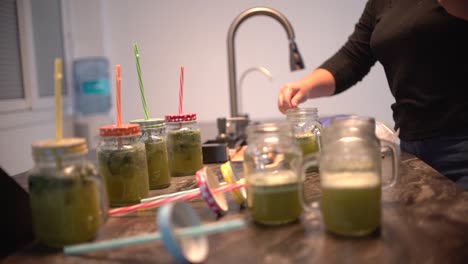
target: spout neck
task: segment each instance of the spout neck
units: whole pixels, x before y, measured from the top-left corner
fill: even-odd
[[[285,29],[290,43],[294,43],[295,34],[292,27],[290,23],[284,15],[277,11],[271,8],[265,7],[255,7],[244,11],[235,18],[230,27],[228,33],[227,45],[228,47],[228,60],[229,80],[230,102],[230,107],[231,117],[236,117],[240,115],[238,111],[237,88],[236,72],[235,63],[235,56],[234,41],[235,35],[239,26],[247,19],[251,17],[259,15],[263,15],[271,17],[278,21]]]
[[[263,15],[271,17],[278,21],[283,27],[286,31],[289,40],[294,40],[295,36],[294,31],[289,21],[284,15],[277,11],[271,8],[263,7],[255,7],[247,10],[238,15],[232,23],[229,29],[228,36],[228,40],[229,42],[233,41],[235,35],[239,26],[247,19],[251,17],[259,15]]]

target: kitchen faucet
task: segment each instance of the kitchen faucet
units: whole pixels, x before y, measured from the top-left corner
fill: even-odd
[[[229,87],[230,97],[230,105],[231,117],[239,117],[238,109],[237,86],[236,74],[234,40],[237,29],[244,21],[250,17],[261,15],[269,16],[277,20],[285,29],[289,40],[290,58],[290,63],[291,71],[302,69],[304,69],[304,64],[294,39],[295,37],[293,29],[290,23],[284,15],[274,9],[266,7],[254,7],[244,11],[235,18],[229,29],[227,42],[228,52]]]

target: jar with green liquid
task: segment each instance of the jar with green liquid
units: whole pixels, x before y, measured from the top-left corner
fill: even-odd
[[[123,124],[120,126],[112,125],[100,127],[100,142],[97,149],[98,162],[99,172],[105,179],[110,205],[114,207],[123,206],[140,203],[141,199],[146,198],[149,192],[149,179],[145,145],[140,139],[141,133],[139,124]]]
[[[293,126],[294,135],[297,144],[302,152],[303,156],[313,153],[319,153],[320,149],[320,139],[321,135],[322,125],[318,119],[318,112],[317,108],[297,108],[293,109],[289,109],[286,111],[287,119]],[[306,172],[318,172],[318,167],[310,167]]]
[[[294,144],[295,140],[291,124],[286,122],[281,123],[268,123],[248,126],[247,131],[247,141],[248,145],[244,153],[244,176],[246,180],[247,204],[250,214],[255,222],[264,225],[273,226],[287,224],[295,221],[301,216],[304,211],[308,209],[303,201],[303,187],[305,170],[310,166],[316,165],[318,156],[314,154],[310,155],[303,160],[302,153],[298,146]]]
[[[361,237],[373,233],[381,225],[382,210],[381,201],[382,189],[392,186],[396,182],[398,174],[398,157],[395,145],[391,142],[379,141],[375,134],[375,119],[370,117],[351,116],[343,118],[332,119],[329,126],[323,130],[323,146],[320,157],[320,176],[321,194],[320,209],[322,213],[323,221],[326,230],[332,233],[345,236]],[[382,185],[382,176],[381,151],[387,151],[391,154],[392,159],[391,174],[391,182]]]
[[[168,164],[168,160],[166,138],[166,126],[163,119],[136,119],[138,120],[133,120],[129,123],[139,124],[142,132],[141,140],[145,144],[149,181],[149,186],[151,190],[166,188],[170,186],[170,174]]]
[[[193,175],[203,166],[201,135],[197,122],[197,117],[195,113],[181,113],[183,114],[166,115],[168,157],[170,172],[173,177]]]
[[[85,139],[79,138],[67,138],[59,141],[55,140],[46,140],[32,143],[33,156],[36,166],[28,172],[28,185],[34,233],[39,242],[49,247],[59,248],[68,245],[86,242],[95,238],[101,226],[107,219],[108,204],[106,190],[102,180],[93,164],[86,160],[87,148]]]

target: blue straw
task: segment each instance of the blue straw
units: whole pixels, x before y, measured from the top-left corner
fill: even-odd
[[[161,240],[163,236],[158,232],[125,238],[104,241],[64,247],[64,254],[71,255],[84,253],[101,250],[118,248],[126,246],[134,245],[151,242],[155,242]],[[245,221],[241,219],[236,219],[228,221],[218,222],[197,226],[182,228],[175,230],[175,235],[180,238],[212,234],[243,228],[245,225]]]

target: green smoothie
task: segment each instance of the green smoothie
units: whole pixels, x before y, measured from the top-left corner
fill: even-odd
[[[378,178],[374,175],[366,175],[370,173],[361,173],[361,176],[349,176],[349,173],[340,173],[339,177],[333,176],[336,180],[325,179],[329,175],[322,175],[322,180],[324,177],[326,182],[322,183],[321,210],[325,226],[328,231],[341,235],[352,236],[363,236],[371,233],[380,226],[381,216],[381,187]]]
[[[89,241],[95,237],[101,224],[102,219],[100,215],[98,188],[96,180],[90,177],[97,174],[93,167],[70,166],[64,169],[68,175],[61,175],[31,174],[28,180],[29,186],[31,210],[33,221],[33,227],[36,238],[42,243],[50,247],[57,247]]]
[[[200,132],[195,130],[173,130],[175,131],[168,131],[167,138],[168,158],[171,175],[175,177],[193,175],[203,166],[203,162]]]
[[[280,172],[259,172],[249,175],[246,188],[247,192],[247,202],[249,210],[255,222],[266,225],[279,225],[292,222],[299,218],[303,210],[301,196],[299,190],[299,185],[297,181],[297,176],[291,171],[282,171]]]
[[[298,135],[295,137],[298,145],[302,152],[303,156],[305,156],[312,153],[317,153],[319,150],[317,139],[315,135]],[[312,166],[307,168],[307,172],[314,172],[318,171],[318,167],[316,166]]]
[[[99,172],[105,178],[109,201],[111,206],[122,206],[139,203],[141,199],[147,197],[149,190],[149,180],[147,166],[146,153],[144,147],[137,147],[130,149],[106,150],[102,150],[98,152]]]
[[[145,144],[147,163],[148,166],[149,182],[150,189],[160,189],[168,187],[170,184],[170,177],[168,165],[167,161],[168,159],[166,143],[163,139],[159,141],[146,141]]]

